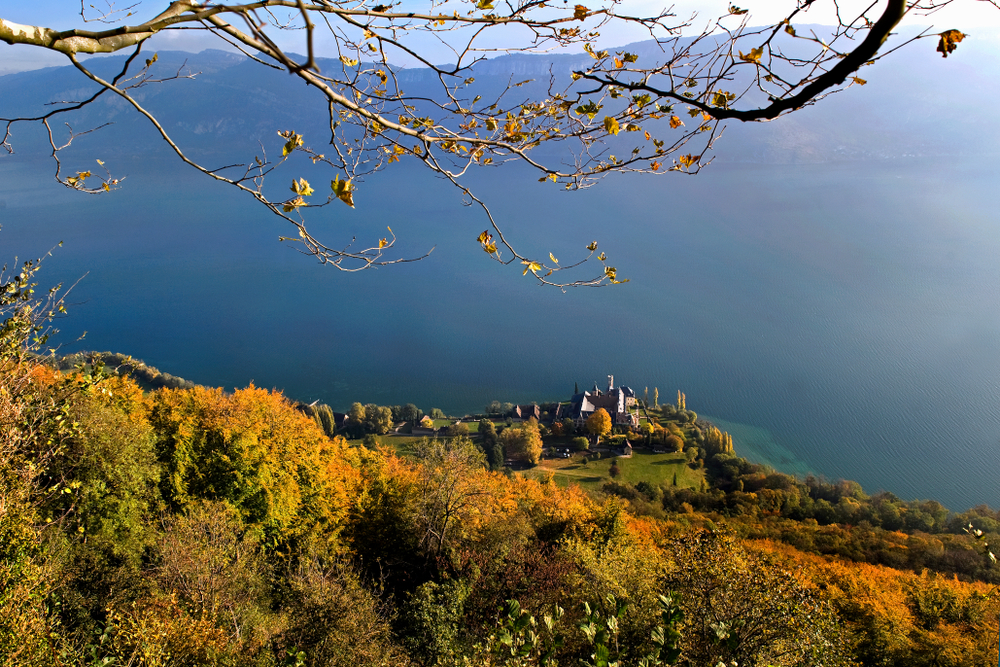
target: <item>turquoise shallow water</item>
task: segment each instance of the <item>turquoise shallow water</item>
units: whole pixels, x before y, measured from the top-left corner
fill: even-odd
[[[354,212],[342,207],[321,210],[313,229],[330,239],[378,238],[390,224],[410,255],[437,245],[428,261],[353,275],[339,274],[281,246],[275,239],[290,231],[249,202],[199,177],[154,161],[126,166],[128,187],[111,197],[83,197],[53,185],[48,165],[14,158],[0,159],[0,248],[6,258],[33,256],[65,240],[45,269],[42,280],[71,282],[87,273],[72,294],[70,317],[61,322],[64,349],[119,350],[197,382],[229,388],[254,382],[306,401],[320,400],[342,410],[352,402],[406,403],[458,413],[478,411],[491,400],[528,401],[560,398],[611,373],[635,389],[659,387],[662,400],[685,390],[689,406],[734,433],[738,450],[787,470],[858,479],[869,491],[888,489],[904,497],[934,497],[954,508],[1000,501],[994,472],[1000,464],[1000,283],[993,164],[923,162],[780,166],[714,166],[698,177],[609,179],[591,190],[567,195],[509,169],[476,175],[471,181],[524,250],[569,261],[595,238],[630,284],[610,289],[560,291],[536,287],[516,269],[489,262],[474,240],[486,223],[451,187],[407,166],[360,186]]]

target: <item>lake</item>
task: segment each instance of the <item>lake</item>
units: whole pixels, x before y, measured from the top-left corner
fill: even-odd
[[[307,402],[318,400],[343,411],[354,401],[438,407],[455,414],[481,411],[489,401],[556,400],[614,374],[617,382],[673,403],[678,388],[687,394],[688,407],[733,432],[737,452],[787,471],[855,479],[869,492],[886,489],[906,498],[936,498],[952,509],[1000,502],[994,471],[1000,468],[1000,274],[997,267],[1000,239],[995,210],[996,166],[989,160],[941,162],[928,160],[802,165],[714,165],[698,176],[610,178],[591,190],[567,194],[518,169],[485,170],[469,180],[524,253],[571,262],[595,239],[628,285],[561,291],[537,286],[516,267],[490,262],[475,240],[487,223],[477,210],[463,206],[458,190],[406,165],[359,186],[355,211],[339,204],[319,211],[310,228],[324,240],[377,239],[392,225],[404,255],[418,255],[435,245],[428,260],[356,274],[339,273],[278,244],[277,237],[295,231],[237,194],[159,159],[120,165],[127,187],[111,196],[89,197],[56,186],[47,163],[13,156],[0,159],[0,245],[5,259],[33,257],[64,241],[41,273],[41,284],[75,282],[69,316],[60,322],[62,350],[117,350],[195,382],[232,389],[253,382]]]

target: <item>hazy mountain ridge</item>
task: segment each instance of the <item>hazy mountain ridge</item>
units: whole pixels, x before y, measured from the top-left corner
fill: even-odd
[[[720,162],[783,163],[886,159],[941,155],[990,155],[1000,152],[993,109],[1000,105],[1000,91],[983,83],[1000,63],[1000,38],[991,35],[968,40],[947,61],[932,50],[930,39],[915,44],[858,73],[869,83],[831,96],[814,106],[769,123],[731,124],[716,147]],[[285,73],[268,70],[240,54],[211,49],[195,54],[162,50],[153,74],[166,78],[176,73],[192,73],[194,78],[147,85],[134,91],[136,99],[160,118],[168,132],[196,155],[226,150],[258,150],[259,141],[273,142],[277,130],[294,128],[310,137],[329,136],[324,104],[319,95]],[[476,78],[473,94],[499,95],[509,83],[531,82],[513,92],[518,98],[544,95],[551,77],[559,79],[591,62],[586,54],[512,54],[481,61],[461,76]],[[69,65],[0,76],[0,117],[36,115],[50,103],[81,100],[97,91]],[[98,147],[106,153],[108,136],[122,153],[138,155],[166,149],[147,121],[130,110],[125,102],[106,92],[96,104],[63,118],[80,130],[112,121],[117,126],[79,139],[78,146]],[[400,86],[409,95],[433,95],[440,81],[431,69],[400,69],[395,73]],[[109,56],[91,64],[100,75],[113,77],[123,65],[126,56]],[[650,62],[661,50],[655,42],[647,41],[621,47]],[[341,67],[338,61],[319,59],[325,72]]]

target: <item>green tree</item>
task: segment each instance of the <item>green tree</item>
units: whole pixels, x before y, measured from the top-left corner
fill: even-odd
[[[411,403],[404,406],[400,409],[399,419],[402,421],[413,423],[419,422],[423,416],[423,412],[415,405]]]
[[[468,437],[470,433],[470,429],[468,424],[464,422],[459,422],[449,426],[447,430],[448,437]]]
[[[353,402],[349,410],[347,416],[349,421],[356,424],[362,424],[365,422],[366,416],[365,406],[358,402]]]
[[[392,416],[391,409],[387,407],[372,404],[364,405],[364,418],[363,422],[365,431],[371,433],[378,435],[383,435],[389,432],[392,428]]]
[[[678,593],[685,620],[682,645],[684,658],[692,665],[711,665],[722,664],[791,666],[818,665],[851,665],[849,648],[832,607],[820,599],[782,566],[763,555],[745,548],[730,533],[702,530],[675,541],[669,549],[676,567],[668,576],[668,585]]]
[[[438,408],[432,408],[429,414],[432,419],[443,419],[447,417],[442,410]]]

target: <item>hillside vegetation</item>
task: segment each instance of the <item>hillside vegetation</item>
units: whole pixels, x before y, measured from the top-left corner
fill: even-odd
[[[727,436],[682,407],[652,410],[634,444],[677,451],[649,454],[688,476],[641,480],[642,456],[613,461],[599,490],[557,484],[544,449],[580,441],[560,428],[482,419],[474,433],[453,423],[438,439],[408,437],[398,454],[369,432],[360,443],[324,428],[326,410],[295,405],[279,393],[251,386],[231,393],[198,386],[143,390],[134,380],[90,365],[66,372],[41,364],[31,350],[45,344],[45,322],[62,304],[37,302],[32,291],[33,264],[0,289],[0,508],[0,664],[33,666],[182,665],[593,665],[796,665],[983,665],[997,662],[997,598],[987,557],[968,536],[945,532],[964,519],[932,503],[906,503],[885,494],[868,497],[854,484],[792,479],[736,458]],[[382,430],[388,407],[359,406],[343,428]],[[573,457],[604,468],[596,433]],[[992,532],[999,517],[982,507],[969,515]]]

